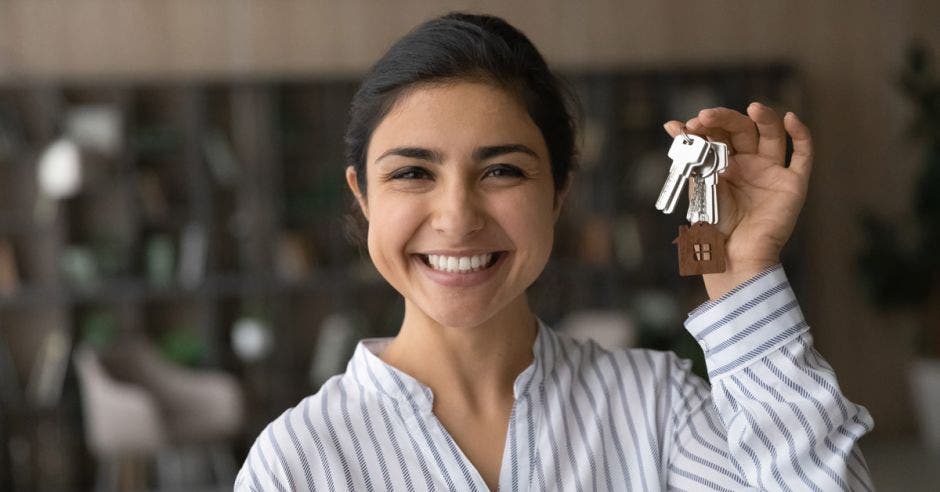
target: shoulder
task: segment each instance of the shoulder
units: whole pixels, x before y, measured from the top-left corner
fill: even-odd
[[[607,390],[615,391],[626,388],[632,393],[639,392],[653,396],[672,397],[676,393],[687,394],[692,390],[707,389],[707,384],[692,372],[692,361],[678,357],[674,352],[634,348],[606,348],[591,340],[574,339],[560,332],[558,337],[560,357],[556,366],[565,365],[575,367],[582,376],[594,375],[605,384]]]
[[[558,346],[557,351],[560,356],[557,364],[576,364],[580,369],[597,370],[602,368],[613,370],[622,375],[627,374],[651,380],[667,380],[677,373],[689,372],[691,368],[691,361],[679,358],[674,352],[637,348],[605,348],[593,340],[572,338],[564,333],[557,333]]]
[[[263,429],[254,442],[236,480],[236,490],[302,490],[307,484],[327,478],[331,473],[331,465],[342,457],[350,411],[358,412],[362,402],[368,396],[354,387],[354,383],[344,375],[337,375],[326,381],[316,393],[303,399],[295,406],[285,411]]]

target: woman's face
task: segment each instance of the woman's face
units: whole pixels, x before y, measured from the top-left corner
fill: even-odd
[[[517,100],[508,92],[483,83],[457,82],[449,84],[422,85],[404,94],[372,133],[367,156],[367,197],[360,195],[352,166],[347,169],[347,180],[368,219],[368,247],[371,258],[382,276],[405,297],[407,310],[416,308],[441,325],[455,327],[477,327],[513,302],[525,302],[524,291],[541,273],[551,253],[554,224],[561,206],[563,192],[556,200],[547,147],[540,131]]]

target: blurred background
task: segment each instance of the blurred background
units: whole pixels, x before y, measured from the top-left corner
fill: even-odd
[[[538,314],[553,327],[613,345],[673,349],[702,368],[701,353],[681,327],[685,314],[707,298],[699,278],[678,278],[673,239],[685,213],[663,216],[652,207],[668,169],[663,121],[690,118],[701,108],[723,104],[742,111],[753,99],[800,115],[814,131],[816,164],[808,201],[783,260],[821,352],[835,368],[845,394],[871,411],[877,427],[861,444],[880,490],[930,490],[940,476],[940,122],[940,4],[926,0],[883,2],[794,1],[635,2],[368,1],[0,0],[0,490],[228,490],[248,448],[265,424],[342,370],[358,338],[395,335],[403,310],[401,299],[375,272],[364,249],[348,240],[345,226],[351,203],[343,178],[342,136],[349,102],[364,71],[398,38],[423,20],[458,8],[501,15],[527,34],[580,97],[582,169],[560,224],[554,258],[530,293]]]

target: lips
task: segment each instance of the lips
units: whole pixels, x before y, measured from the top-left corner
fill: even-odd
[[[483,253],[471,256],[435,255],[438,268],[443,264],[448,268],[451,264],[451,258],[455,258],[458,267],[455,271],[441,270],[434,267],[430,258],[431,254],[418,254],[414,255],[416,262],[421,265],[421,269],[428,278],[440,285],[447,287],[456,287],[465,288],[483,284],[499,272],[499,267],[504,261],[508,255],[508,251],[495,251],[491,253]],[[478,266],[474,269],[472,257],[478,257]],[[460,262],[464,261],[465,270],[460,270]],[[488,261],[483,263],[484,256],[489,256]]]

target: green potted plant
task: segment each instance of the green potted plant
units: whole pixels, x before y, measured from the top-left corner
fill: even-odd
[[[868,294],[874,305],[883,310],[907,310],[914,313],[919,327],[917,341],[918,357],[911,365],[910,375],[913,395],[918,411],[922,435],[928,445],[940,449],[940,84],[933,70],[930,54],[923,45],[915,44],[908,50],[906,64],[899,80],[904,94],[915,106],[916,115],[909,131],[913,141],[923,149],[923,164],[912,198],[914,232],[905,236],[899,226],[870,212],[863,214],[862,225],[865,235],[864,247],[858,259],[859,268]]]

